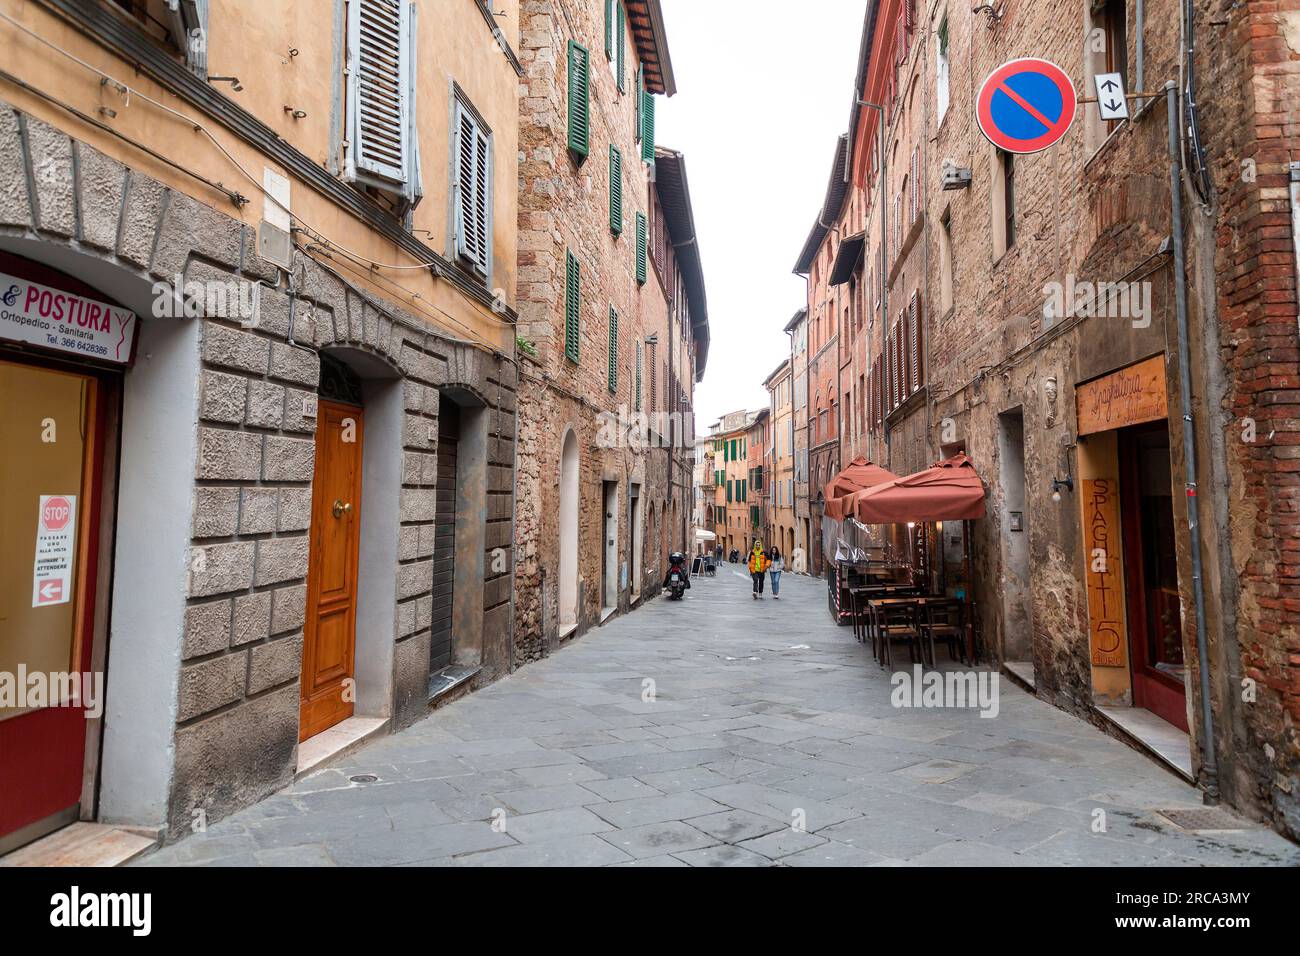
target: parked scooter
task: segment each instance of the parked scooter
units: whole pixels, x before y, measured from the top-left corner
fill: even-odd
[[[669,591],[672,599],[681,600],[686,589],[690,587],[685,555],[680,552],[673,552],[670,556],[670,567],[667,574],[665,584]]]

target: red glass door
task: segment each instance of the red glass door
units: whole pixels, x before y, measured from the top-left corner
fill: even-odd
[[[0,563],[0,678],[7,686],[0,687],[0,852],[5,852],[77,818],[84,780],[87,693],[96,689],[89,674],[92,644],[105,396],[104,384],[94,375],[52,363],[20,362],[0,358]]]
[[[1177,568],[1172,474],[1167,426],[1163,423],[1120,430],[1119,437],[1122,524],[1124,532],[1124,559],[1134,703],[1187,732],[1186,677]]]

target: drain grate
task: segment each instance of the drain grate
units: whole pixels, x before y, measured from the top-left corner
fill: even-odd
[[[379,781],[379,776],[372,774],[358,774],[349,777],[350,782],[355,783],[373,783]]]
[[[1248,822],[1221,807],[1194,807],[1184,808],[1161,809],[1156,812],[1181,829],[1189,831],[1239,831],[1253,828]]]

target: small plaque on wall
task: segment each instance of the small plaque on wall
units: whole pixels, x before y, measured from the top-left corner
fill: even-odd
[[[1023,512],[1017,511],[1011,511],[1009,514],[1009,530],[1015,532],[1023,532]]]

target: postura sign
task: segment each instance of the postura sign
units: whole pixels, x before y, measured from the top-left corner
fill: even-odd
[[[131,359],[137,320],[135,313],[93,299],[0,273],[0,338],[117,364],[127,364]]]

